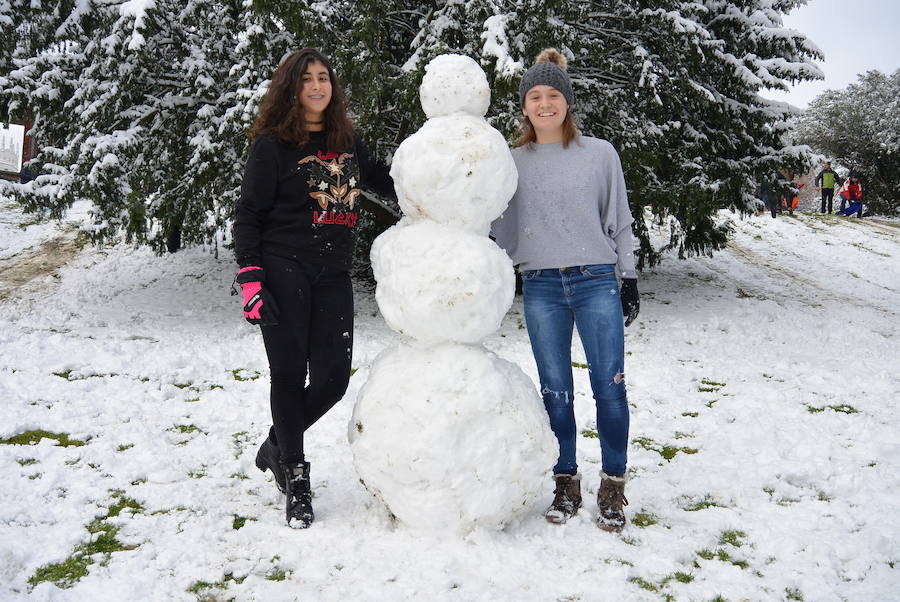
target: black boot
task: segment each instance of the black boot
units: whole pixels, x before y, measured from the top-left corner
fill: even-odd
[[[577,511],[582,505],[582,500],[580,488],[581,478],[580,474],[572,475],[562,474],[558,474],[553,476],[556,483],[556,487],[554,491],[555,496],[551,505],[545,513],[545,517],[548,522],[559,524],[565,523],[570,518],[575,515]]]
[[[625,478],[613,476],[602,473],[601,483],[597,498],[599,513],[597,520],[597,526],[606,531],[620,532],[626,524],[626,520],[623,506],[628,505],[628,501],[624,494]]]
[[[311,490],[309,474],[309,462],[281,464],[286,486],[286,520],[288,525],[294,528],[304,529],[310,526],[314,519],[314,515],[311,502]],[[296,521],[293,525],[292,520]]]
[[[284,475],[279,462],[279,455],[280,451],[274,436],[273,429],[270,429],[270,434],[260,447],[256,456],[256,465],[258,469],[264,472],[269,469],[275,477],[276,485],[281,493],[285,493],[285,482]]]

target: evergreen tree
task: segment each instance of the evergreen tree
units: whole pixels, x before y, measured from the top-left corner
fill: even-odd
[[[361,136],[383,160],[425,121],[418,101],[418,85],[428,60],[440,53],[457,52],[474,57],[485,68],[494,96],[488,119],[510,137],[519,123],[518,79],[542,47],[555,46],[568,56],[576,94],[575,112],[585,133],[609,139],[623,156],[643,265],[657,261],[659,251],[649,243],[648,219],[669,223],[672,235],[668,245],[685,253],[708,253],[724,243],[726,230],[716,219],[719,208],[750,209],[756,177],[778,167],[799,170],[809,159],[808,149],[793,146],[786,137],[789,107],[763,99],[765,90],[821,75],[809,61],[819,53],[801,34],[782,28],[781,16],[805,0],[590,0],[434,0],[430,1],[342,0],[312,4],[289,1],[158,0],[145,11],[129,14],[126,5],[56,2],[54,11],[25,11],[28,31],[35,33],[35,44],[16,47],[0,61],[0,110],[33,110],[43,151],[37,161],[46,174],[17,193],[34,207],[45,206],[57,214],[79,196],[94,201],[98,241],[118,232],[161,249],[180,232],[188,244],[210,239],[216,231],[227,231],[249,142],[243,134],[252,121],[269,76],[287,51],[309,45],[329,53],[349,95]],[[0,26],[10,30],[5,16],[28,0],[0,0]]]
[[[863,175],[864,200],[872,212],[893,215],[900,213],[900,69],[889,76],[877,71],[870,71],[860,76],[858,81],[842,90],[829,90],[815,98],[798,121],[797,134],[801,142],[834,159],[837,163]]]

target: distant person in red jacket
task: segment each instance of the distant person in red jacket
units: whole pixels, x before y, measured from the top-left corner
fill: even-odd
[[[855,212],[858,218],[862,218],[862,211],[863,207],[862,200],[862,188],[860,180],[860,175],[856,172],[851,172],[849,177],[844,182],[839,192],[841,203],[838,214],[850,216]],[[845,204],[849,205],[845,210]]]

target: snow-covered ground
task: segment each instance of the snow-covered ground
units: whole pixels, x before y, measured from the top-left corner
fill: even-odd
[[[162,257],[123,246],[83,249],[67,265],[0,298],[0,440],[40,429],[70,438],[0,446],[0,600],[147,600],[484,601],[707,600],[900,600],[900,420],[897,416],[900,288],[900,226],[897,222],[800,215],[739,221],[730,247],[712,258],[670,259],[641,276],[641,317],[626,331],[627,375],[632,412],[628,526],[620,536],[603,532],[593,525],[599,454],[586,369],[575,366],[581,462],[587,504],[565,527],[547,524],[541,514],[553,495],[548,474],[543,497],[525,518],[499,533],[476,531],[464,537],[415,532],[397,524],[357,480],[347,440],[347,420],[373,358],[398,337],[385,326],[370,293],[358,292],[353,376],[347,396],[307,436],[317,520],[308,531],[284,527],[282,503],[270,478],[253,467],[254,454],[268,427],[267,368],[260,336],[240,316],[238,299],[228,295],[234,271],[230,256],[196,248]],[[536,377],[523,320],[520,298],[486,346]],[[8,207],[0,220],[0,258],[8,266],[54,233],[46,224],[17,228]]]

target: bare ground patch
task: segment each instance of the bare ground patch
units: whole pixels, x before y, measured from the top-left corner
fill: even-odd
[[[81,247],[77,239],[77,232],[73,229],[64,232],[58,237],[45,242],[35,249],[29,249],[16,256],[0,260],[0,299],[5,299],[15,290],[22,287],[37,278],[48,275],[53,273],[73,258]]]

